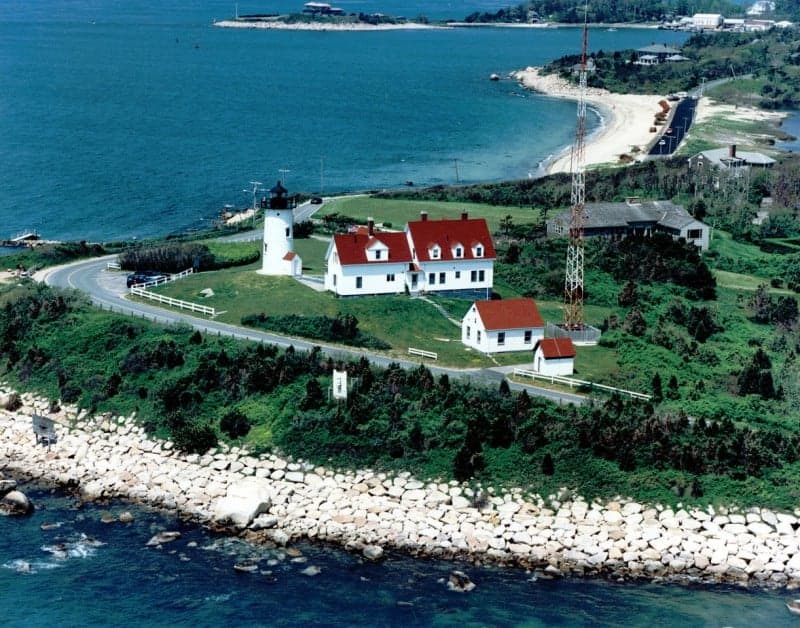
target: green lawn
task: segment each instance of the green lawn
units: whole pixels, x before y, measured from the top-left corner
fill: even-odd
[[[407,222],[419,219],[420,211],[426,211],[431,219],[447,218],[456,219],[460,217],[462,211],[467,211],[471,217],[482,217],[486,219],[492,233],[498,231],[500,220],[509,215],[515,224],[537,223],[540,218],[539,211],[531,208],[509,207],[498,207],[484,204],[452,202],[416,201],[385,199],[379,199],[366,196],[356,196],[330,200],[315,214],[316,218],[335,213],[351,217],[365,223],[370,216],[378,223],[390,223],[393,229],[402,229]]]
[[[744,291],[754,291],[761,285],[766,285],[769,292],[775,294],[786,294],[790,295],[795,293],[787,289],[775,288],[770,286],[769,282],[762,277],[719,270],[714,270],[713,273],[717,281],[717,285],[721,288]]]

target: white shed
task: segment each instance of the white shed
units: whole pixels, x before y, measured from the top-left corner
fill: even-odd
[[[534,345],[544,334],[544,322],[533,299],[527,298],[518,298],[503,300],[475,301],[462,320],[462,343],[484,353],[493,353],[531,350]]]
[[[574,359],[577,353],[570,338],[546,338],[538,341],[534,347],[534,371],[543,375],[568,376],[574,374]]]

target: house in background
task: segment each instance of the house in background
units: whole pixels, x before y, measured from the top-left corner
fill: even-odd
[[[543,375],[570,376],[574,373],[574,359],[576,355],[576,350],[570,338],[545,338],[538,341],[533,348],[534,361],[532,370]]]
[[[584,237],[625,237],[631,235],[640,235],[649,236],[657,232],[670,234],[675,240],[681,238],[706,251],[709,245],[710,229],[708,225],[692,217],[684,208],[669,201],[642,201],[637,198],[630,198],[623,203],[587,203],[585,206]],[[547,225],[547,236],[566,236],[569,231],[569,212],[563,212],[548,220]]]
[[[427,212],[422,212],[419,220],[408,223],[403,232],[385,232],[376,230],[371,219],[366,229],[361,228],[354,233],[334,235],[326,255],[325,288],[341,296],[351,296],[398,293],[407,291],[412,294],[434,292],[455,296],[486,299],[490,297],[493,284],[493,269],[496,255],[491,236],[485,219],[470,219],[465,211],[459,219],[428,220]]]
[[[736,145],[732,144],[726,148],[713,149],[701,152],[689,158],[688,162],[690,168],[707,168],[711,167],[736,173],[751,168],[760,168],[764,169],[771,168],[775,165],[776,161],[770,157],[759,152],[745,151],[738,151]]]
[[[530,351],[538,340],[543,338],[545,324],[533,299],[529,298],[515,298],[517,299],[477,301],[472,305],[462,320],[462,344],[484,353],[491,353],[521,351]]]

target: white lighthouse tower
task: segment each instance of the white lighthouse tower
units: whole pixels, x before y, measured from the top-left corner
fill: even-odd
[[[295,206],[295,201],[287,196],[287,191],[279,181],[270,191],[270,199],[262,198],[260,205],[264,213],[264,223],[262,257],[262,268],[260,274],[271,275],[298,276],[302,274],[302,259],[293,251],[293,210]]]

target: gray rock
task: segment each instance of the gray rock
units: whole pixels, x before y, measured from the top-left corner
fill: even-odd
[[[118,518],[121,523],[130,523],[134,521],[134,515],[129,511],[124,511],[119,514]]]
[[[315,565],[311,565],[301,571],[302,574],[308,576],[316,576],[321,572],[321,568]]]
[[[463,571],[453,571],[448,579],[447,586],[449,590],[459,592],[471,592],[476,586]]]
[[[12,491],[16,489],[18,483],[14,480],[8,479],[0,479],[0,496],[3,496]]]
[[[362,552],[365,558],[375,561],[381,559],[385,551],[380,546],[374,545],[368,545],[363,548]]]
[[[212,506],[213,517],[215,521],[225,524],[231,524],[237,527],[248,527],[257,516],[269,510],[271,503],[271,493],[269,489],[269,484],[265,479],[248,476],[230,485],[226,496],[218,498]]]
[[[33,505],[23,492],[16,490],[12,490],[0,499],[0,515],[17,516],[30,514],[34,509]]]
[[[177,531],[167,531],[156,534],[146,543],[146,546],[156,546],[164,544],[175,541],[181,537],[181,533]]]

